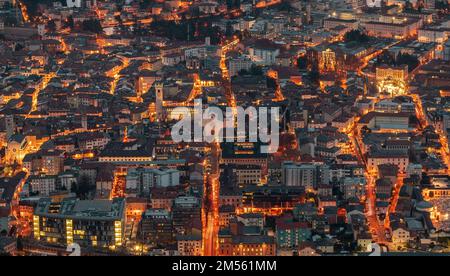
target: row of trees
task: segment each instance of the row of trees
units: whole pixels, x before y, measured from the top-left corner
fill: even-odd
[[[26,5],[28,14],[31,16],[36,16],[41,14],[41,11],[40,6],[53,6],[54,1],[55,2],[59,2],[64,5],[66,4],[66,0],[38,0],[40,1],[32,0],[23,0],[22,2]]]
[[[90,182],[88,177],[84,176],[83,176],[78,183],[72,183],[71,190],[70,189],[71,192],[76,194],[78,198],[83,199],[87,199],[89,195],[91,188]]]
[[[92,32],[98,34],[103,33],[103,29],[99,20],[97,19],[89,19],[82,22],[82,30]]]
[[[83,20],[82,27],[81,25],[82,30],[92,32],[98,34],[103,33],[103,29],[99,20],[97,19],[89,19],[84,21]],[[72,16],[69,16],[63,23],[63,27],[73,29],[75,26],[74,21]],[[54,20],[49,20],[47,23],[46,27],[47,31],[51,32],[55,32],[57,30],[57,26]]]
[[[238,72],[239,77],[240,76],[261,76],[263,75],[263,71],[261,66],[258,66],[253,64],[249,70],[247,70],[243,69]]]
[[[407,53],[401,53],[395,57],[396,56],[394,56],[388,52],[384,52],[384,53],[380,55],[377,59],[376,64],[379,65],[384,64],[394,66],[408,65],[409,72],[413,70],[418,67],[420,63],[417,57],[409,54]]]
[[[450,9],[450,3],[446,0],[442,0],[440,1],[436,1],[435,6],[436,9],[445,11],[449,11]]]
[[[226,3],[227,7],[229,10],[238,9],[240,8],[241,2],[240,0],[226,0]]]
[[[360,30],[354,30],[347,32],[344,36],[344,41],[348,43],[352,42],[357,43],[366,43],[370,40],[369,36]]]
[[[182,20],[181,22],[167,21],[155,21],[150,24],[150,29],[154,32],[160,35],[167,37],[171,39],[182,40],[201,40],[206,37],[210,37],[212,44],[217,44],[221,42],[223,35],[221,29],[217,26],[212,27],[211,23],[205,20]]]

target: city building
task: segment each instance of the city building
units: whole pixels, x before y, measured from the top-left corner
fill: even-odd
[[[409,164],[409,156],[407,152],[403,151],[388,151],[383,150],[379,151],[373,151],[369,153],[367,158],[368,166],[368,170],[372,172],[377,172],[379,165],[385,164],[389,164],[394,165],[398,167],[400,172],[405,172]]]
[[[164,209],[148,209],[142,216],[140,223],[138,232],[138,236],[144,241],[149,244],[157,244],[163,246],[170,246],[176,244],[175,234],[170,212]]]
[[[346,177],[341,179],[340,189],[343,194],[343,198],[348,200],[349,199],[353,198],[362,199],[363,196],[365,196],[366,188],[366,179],[363,177]]]
[[[219,237],[219,256],[276,256],[276,245],[274,237],[264,236],[246,236],[240,235],[238,236],[225,236]]]
[[[28,149],[29,145],[26,136],[19,134],[14,134],[9,138],[6,149],[5,158],[6,163],[9,164],[17,163],[21,164],[23,159],[28,152]]]
[[[305,187],[305,189],[312,189],[316,187],[317,181],[317,169],[315,165],[304,164],[284,163],[283,166],[283,172],[282,176],[284,185],[289,186],[298,186]]]
[[[190,235],[187,235],[183,236],[177,236],[177,240],[178,250],[180,256],[201,256],[202,254],[202,237],[200,236]]]
[[[232,77],[238,75],[242,70],[249,71],[254,63],[254,62],[248,58],[241,56],[236,58],[232,58],[228,60],[228,65],[229,75]]]
[[[404,81],[408,76],[408,66],[406,65],[404,66],[393,67],[389,66],[380,66],[376,68],[376,78],[378,82],[388,79],[391,79],[397,81]]]
[[[382,38],[406,39],[417,35],[418,31],[421,25],[421,20],[413,18],[408,18],[396,18],[390,22],[386,22],[378,21],[379,22],[372,21],[363,23],[363,25],[369,35]]]
[[[173,226],[176,232],[182,235],[191,234],[197,226],[201,227],[201,225],[197,225],[195,224],[201,222],[201,204],[199,199],[195,197],[189,196],[183,196],[177,197],[174,201],[172,211]]]
[[[284,219],[280,219],[276,224],[276,230],[277,246],[281,248],[294,248],[303,242],[311,239],[312,233],[310,226],[304,222],[291,222],[281,221]]]
[[[358,128],[366,127],[373,130],[377,131],[403,131],[410,130],[409,119],[411,114],[405,113],[398,113],[376,112],[370,112],[365,115],[363,115],[361,119],[358,123]]]
[[[139,168],[128,170],[126,178],[126,189],[132,191],[136,191],[140,193],[149,194],[151,189],[155,187],[164,188],[180,185],[180,171],[173,169],[154,169]]]
[[[0,237],[0,254],[5,254],[9,256],[15,256],[15,255],[17,251],[17,242],[15,239],[8,237]]]
[[[112,200],[82,200],[71,198],[67,198],[59,202],[55,202],[48,198],[41,199],[36,207],[33,219],[33,237],[38,241],[68,245],[76,243],[83,247],[96,247],[117,248],[122,246],[124,240],[126,220],[125,215],[125,200],[121,198],[117,198]]]
[[[30,188],[30,192],[41,196],[49,196],[52,192],[56,191],[57,177],[55,176],[32,176],[29,178]]]

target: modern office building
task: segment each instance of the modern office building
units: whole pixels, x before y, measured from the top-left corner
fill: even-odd
[[[39,202],[35,210],[33,218],[33,230],[34,238],[39,241],[68,245],[76,243],[83,247],[105,247],[113,249],[122,246],[124,238],[126,221],[126,216],[125,199],[119,198],[111,200],[81,200],[73,198],[65,198],[61,202],[53,201],[49,198],[43,198]]]

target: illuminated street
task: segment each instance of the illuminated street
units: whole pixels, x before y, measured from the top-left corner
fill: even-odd
[[[257,272],[270,270],[282,275],[282,261],[244,259],[248,257],[311,256],[444,255],[450,253],[450,3],[446,0],[407,1],[377,1],[261,0],[250,1],[80,0],[74,1],[0,0],[0,255],[13,256],[162,256],[178,258],[168,270],[205,273],[220,269],[209,263],[184,261],[184,257],[232,256],[236,259],[219,263],[224,271]],[[157,261],[158,269],[166,263]]]
[[[203,223],[206,229],[203,235],[203,256],[215,256],[217,253],[218,239],[217,237],[219,229],[219,202],[220,184],[219,179],[220,171],[219,167],[220,157],[220,143],[211,143],[211,152],[207,160],[207,161],[211,166],[211,170],[206,177],[205,188],[203,211],[206,215],[206,219]]]

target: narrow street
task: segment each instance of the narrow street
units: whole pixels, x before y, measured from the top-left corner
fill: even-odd
[[[375,186],[376,176],[371,174],[368,170],[367,163],[363,155],[361,150],[357,131],[356,127],[357,125],[357,121],[353,126],[353,127],[348,133],[349,136],[352,143],[352,147],[354,154],[358,159],[360,164],[363,164],[365,169],[366,187],[366,216],[368,223],[369,228],[372,234],[372,239],[379,243],[387,243],[386,239],[385,234],[384,224],[380,222],[377,216],[376,207],[376,201]]]
[[[220,170],[219,165],[221,152],[219,143],[213,143],[211,146],[211,152],[206,161],[211,165],[211,170],[205,178],[205,191],[203,203],[203,214],[205,220],[203,224],[204,228],[203,235],[203,256],[217,256],[219,223],[219,205],[220,183],[219,179],[220,175]]]
[[[219,142],[211,143],[211,151],[206,161],[210,166],[211,170],[205,178],[204,189],[204,196],[202,213],[203,221],[203,256],[213,256],[217,255],[218,243],[219,221],[219,216],[220,176],[220,162],[221,150]],[[228,104],[228,106],[233,108],[233,112],[236,116],[236,102],[234,94],[232,90],[230,78],[226,64],[226,56],[229,50],[236,46],[239,41],[234,39],[233,41],[223,46],[221,56],[220,67],[222,71],[222,78]]]
[[[43,81],[42,86],[40,89],[39,87],[34,90],[32,97],[32,107],[30,112],[29,115],[31,115],[31,113],[37,111],[38,103],[38,99],[41,91],[45,89],[48,85],[51,79],[57,76],[55,72],[51,72],[47,74],[43,76],[42,75]]]
[[[30,20],[27,9],[26,5],[20,0],[18,0],[17,3],[18,6],[21,11],[23,21],[26,23],[30,21]]]
[[[116,68],[112,74],[107,76],[113,78],[110,88],[110,94],[114,95],[115,93],[116,88],[121,76],[120,77],[120,72],[124,69],[126,69],[129,65],[129,61],[126,57],[122,60],[122,64]]]

